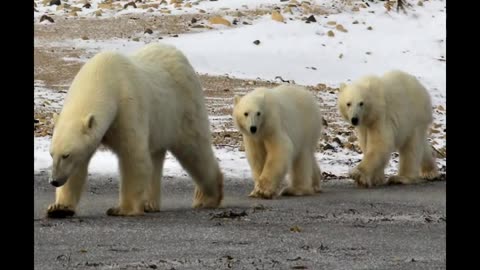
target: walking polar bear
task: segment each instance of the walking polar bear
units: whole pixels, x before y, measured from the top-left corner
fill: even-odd
[[[315,149],[322,130],[322,119],[320,111],[315,101],[315,97],[302,87],[289,85],[282,85],[271,89],[263,88],[257,88],[244,96],[235,96],[233,114],[234,124],[242,134],[247,158],[252,171],[255,187],[249,196],[270,199],[278,195],[279,186],[288,171],[290,175],[290,184],[282,193],[286,195],[307,195],[320,191],[321,171],[314,156]]]
[[[370,75],[361,78],[349,85],[341,84],[338,99],[338,109],[345,120],[355,127],[360,147],[364,155],[362,160],[358,166],[350,171],[350,175],[360,186],[369,187],[385,183],[384,170],[388,163],[392,152],[398,150],[400,159],[398,175],[389,178],[387,182],[407,184],[418,182],[422,178],[431,180],[439,176],[432,149],[427,139],[428,129],[433,120],[431,99],[427,91],[415,77],[402,71],[395,70],[386,73],[381,77]]]
[[[55,202],[48,207],[47,214],[51,217],[62,217],[74,215],[87,177],[87,167],[92,156],[101,143],[111,149],[118,156],[121,175],[119,205],[108,209],[107,214],[115,216],[126,216],[141,215],[145,212],[154,212],[160,209],[160,183],[166,151],[170,151],[194,180],[196,184],[193,207],[218,207],[223,197],[223,176],[212,151],[208,116],[206,110],[202,88],[196,74],[186,57],[178,49],[167,45],[152,44],[146,46],[128,57],[114,52],[103,52],[96,55],[84,65],[73,80],[60,115],[54,120],[55,124],[50,151],[53,160],[51,184],[57,187]]]

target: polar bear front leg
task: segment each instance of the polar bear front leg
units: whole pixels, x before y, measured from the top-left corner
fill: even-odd
[[[388,140],[383,133],[378,130],[372,130],[367,134],[366,151],[360,164],[349,172],[350,177],[360,186],[368,188],[377,185],[381,185],[385,183],[384,174],[384,170],[389,160],[392,149]]]
[[[291,163],[292,150],[292,146],[288,138],[286,139],[281,139],[265,140],[265,145],[267,156],[262,172],[258,180],[255,184],[255,187],[253,193],[253,197],[257,197],[265,199],[271,199],[277,195],[279,186],[281,182],[284,178],[289,168],[289,164]]]
[[[262,173],[266,158],[266,152],[265,147],[262,143],[258,143],[250,139],[244,138],[246,156],[252,172],[254,182],[255,186],[257,184]],[[249,195],[249,197],[256,197],[255,188]]]
[[[166,152],[164,149],[152,154],[153,169],[153,173],[152,178],[148,181],[147,185],[146,194],[147,196],[144,208],[145,212],[160,212],[161,188],[161,184],[163,168]]]
[[[48,206],[47,213],[47,217],[52,218],[63,218],[74,215],[76,207],[80,199],[88,173],[88,162],[86,162],[78,167],[72,175],[67,181],[64,185],[56,189],[56,196],[55,203]]]
[[[113,207],[107,210],[107,215],[112,216],[136,216],[144,214],[145,198],[146,185],[153,175],[153,169],[151,157],[149,151],[144,147],[137,147],[137,149],[132,149],[125,154],[119,155],[119,164],[121,175],[120,188],[119,207]]]

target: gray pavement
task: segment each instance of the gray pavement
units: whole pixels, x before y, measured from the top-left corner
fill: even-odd
[[[370,189],[359,189],[349,180],[330,180],[323,183],[324,192],[313,196],[303,197],[284,197],[274,200],[251,199],[247,197],[254,184],[248,179],[225,179],[225,199],[221,208],[213,210],[194,210],[190,208],[193,192],[193,182],[189,179],[164,178],[162,185],[162,212],[127,218],[105,216],[105,211],[118,201],[118,176],[91,175],[75,218],[55,220],[45,218],[45,208],[54,200],[54,188],[48,184],[46,172],[35,174],[34,260],[36,269],[307,269],[446,269],[446,181],[440,181],[408,186],[392,186]]]

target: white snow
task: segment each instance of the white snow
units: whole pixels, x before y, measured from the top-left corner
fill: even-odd
[[[434,106],[442,105],[446,110],[446,17],[445,0],[423,1],[424,6],[420,7],[414,4],[407,14],[386,11],[382,1],[376,4],[369,2],[370,8],[355,12],[345,9],[339,13],[323,16],[316,16],[317,22],[309,24],[299,20],[288,20],[296,15],[283,14],[287,19],[286,23],[275,22],[267,15],[252,21],[253,25],[240,25],[230,28],[222,27],[213,30],[196,33],[181,34],[178,38],[164,37],[163,42],[175,45],[185,53],[196,70],[201,73],[251,79],[275,80],[276,75],[286,80],[294,80],[297,84],[312,85],[324,83],[330,86],[337,86],[342,82],[351,81],[361,76],[371,73],[379,75],[391,69],[401,69],[416,75],[429,90],[432,96]],[[48,44],[35,44],[35,46],[73,46],[86,49],[89,56],[101,50],[114,50],[130,53],[149,42],[156,42],[157,37],[145,37],[140,33],[140,43],[122,39],[104,40],[69,40]],[[227,177],[242,178],[249,178],[251,174],[243,152],[232,149],[216,149],[215,152]],[[363,157],[350,151],[335,153],[318,153],[317,158],[323,171],[344,176],[349,169]],[[214,11],[226,6],[231,9],[274,4],[281,4],[278,0],[233,0],[231,1],[203,1],[189,11],[194,12],[198,8]],[[90,168],[92,172],[103,173],[116,173],[117,166],[114,156],[108,152],[98,152],[93,159]],[[35,171],[42,170],[49,166],[50,160],[45,138],[35,138]],[[165,164],[165,175],[181,175],[186,174],[170,155]],[[231,121],[231,117],[211,116],[212,128],[217,131],[226,121]],[[446,113],[435,113],[435,123],[445,125]],[[346,33],[336,30],[334,26],[328,24],[331,20],[347,29]],[[446,139],[436,137],[432,140],[440,147],[446,146]],[[396,164],[392,161],[387,169],[387,173],[395,172]],[[327,34],[330,29],[336,35],[330,38]],[[312,1],[317,3],[326,5],[329,1]],[[259,45],[252,44],[254,40],[261,40]],[[439,164],[445,165],[446,160],[439,160]],[[37,94],[35,98],[42,98],[41,94]],[[333,99],[325,103],[331,105]],[[81,62],[88,57],[82,56]],[[95,4],[101,1],[91,1]]]

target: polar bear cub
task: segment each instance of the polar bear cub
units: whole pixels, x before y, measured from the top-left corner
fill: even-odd
[[[242,97],[235,95],[233,114],[234,124],[242,134],[247,158],[252,171],[255,187],[249,196],[270,199],[278,195],[280,184],[288,172],[290,176],[290,184],[281,193],[285,195],[303,195],[312,194],[320,191],[321,171],[314,156],[315,149],[322,130],[322,117],[314,96],[303,87],[290,85],[283,85],[273,88],[257,88]]]
[[[341,115],[349,123],[354,126],[358,139],[359,144],[364,156],[360,164],[350,172],[350,176],[361,186],[368,187],[385,184],[384,170],[388,163],[392,152],[398,150],[400,159],[398,175],[389,178],[387,182],[408,184],[420,181],[421,178],[434,179],[439,175],[433,152],[427,138],[429,127],[433,120],[431,98],[424,86],[413,76],[401,71],[396,70],[385,73],[382,77],[370,75],[361,78],[349,85],[341,84],[338,96],[338,107]]]

